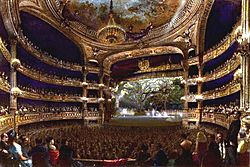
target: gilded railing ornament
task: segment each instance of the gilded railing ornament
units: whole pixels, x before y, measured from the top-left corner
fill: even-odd
[[[149,60],[143,60],[138,62],[138,66],[141,71],[144,71],[149,69],[150,64]]]
[[[155,67],[150,67],[150,63],[149,60],[142,60],[138,62],[138,66],[140,70],[134,73],[136,74],[141,73],[154,72],[158,72],[170,70],[175,70],[182,69],[182,68],[180,64],[166,64]]]

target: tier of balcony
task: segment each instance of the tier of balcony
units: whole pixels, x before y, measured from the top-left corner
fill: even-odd
[[[241,90],[241,84],[237,81],[232,81],[226,85],[222,86],[224,87],[216,88],[216,89],[204,92],[203,93],[204,100],[208,100],[224,97],[235,93]]]
[[[193,85],[197,85],[198,82],[207,82],[221,78],[229,74],[234,71],[238,68],[239,68],[240,64],[241,64],[241,60],[240,55],[235,53],[231,59],[230,59],[222,65],[215,69],[214,70],[213,72],[209,73],[207,73],[202,77],[193,76],[193,78],[190,78],[186,81],[183,80],[182,83],[184,84]]]
[[[212,48],[207,51],[203,56],[203,63],[205,63],[213,59],[218,57],[232,46],[232,44],[236,42],[237,34],[237,29],[239,24],[238,22],[234,28],[233,28],[232,32],[225,37],[224,38],[221,42]],[[199,63],[199,60],[197,55],[196,57],[189,58],[188,62],[189,66],[196,65]]]
[[[59,60],[48,53],[46,52],[44,52],[36,46],[30,41],[29,41],[27,37],[21,33],[19,33],[19,36],[18,41],[22,46],[24,48],[30,53],[38,59],[49,65],[54,66],[60,68],[62,68],[75,71],[81,71],[82,69],[82,67],[78,64],[68,62],[62,61],[64,60]]]

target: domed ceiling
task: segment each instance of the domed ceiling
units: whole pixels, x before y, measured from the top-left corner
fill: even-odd
[[[146,29],[153,24],[153,27],[158,27],[167,23],[171,21],[174,16],[181,8],[186,2],[186,0],[113,0],[113,9],[115,21],[123,27],[127,31],[134,32],[136,33]],[[110,5],[110,0],[69,0],[65,6],[62,15],[69,20],[74,21],[78,21],[91,28],[97,30],[107,24]]]

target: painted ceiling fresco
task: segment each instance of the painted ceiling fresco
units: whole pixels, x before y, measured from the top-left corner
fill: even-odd
[[[168,23],[181,8],[185,4],[186,0],[113,0],[113,8],[114,16],[116,23],[120,24],[126,31],[139,32],[149,27],[152,23],[153,27],[158,27],[167,23]],[[69,20],[73,21],[77,21],[82,23],[95,30],[101,28],[106,25],[108,21],[108,17],[110,2],[110,0],[68,0],[63,11],[63,16]]]

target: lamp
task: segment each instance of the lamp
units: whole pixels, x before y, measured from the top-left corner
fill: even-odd
[[[17,87],[13,87],[12,89],[11,87],[10,93],[16,97],[22,94],[22,91]]]
[[[242,79],[242,70],[240,68],[236,70],[234,74],[234,80]]]
[[[203,100],[203,95],[197,94],[199,95],[195,95],[195,98],[196,102],[204,101]]]
[[[110,3],[109,19],[108,24],[104,27],[98,30],[97,33],[97,37],[100,42],[108,44],[116,44],[123,43],[125,41],[126,37],[126,33],[124,29],[118,25],[116,23],[113,16],[113,1],[111,0]]]
[[[105,99],[101,97],[102,98],[98,98],[98,102],[100,103],[104,102]]]
[[[21,65],[21,63],[19,59],[15,58],[13,59],[11,59],[11,66],[15,68],[19,68]]]
[[[80,97],[81,101],[85,102],[89,100],[88,99],[87,97]]]

